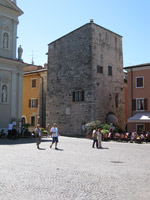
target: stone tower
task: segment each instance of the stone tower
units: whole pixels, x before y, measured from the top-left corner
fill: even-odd
[[[63,135],[78,136],[83,134],[82,129],[83,125],[97,119],[105,123],[108,121],[109,113],[116,118],[116,124],[123,129],[125,125],[124,114],[123,68],[122,40],[121,36],[96,24],[92,21],[77,29],[55,41],[49,44],[48,55],[48,75],[47,88],[47,112],[46,116],[47,122],[51,124],[54,122],[58,123],[59,129]]]

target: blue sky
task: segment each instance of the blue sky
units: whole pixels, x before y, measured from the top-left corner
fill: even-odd
[[[48,44],[53,41],[57,39],[79,27],[87,23],[89,23],[90,19],[93,19],[95,23],[108,29],[118,34],[123,36],[123,55],[124,67],[127,66],[146,63],[150,62],[150,0],[17,0],[18,6],[23,10],[24,14],[19,18],[18,33],[18,39],[17,46],[22,45],[23,51],[23,58],[24,62],[31,63],[33,54],[33,60],[36,65],[43,65],[47,62],[47,58],[46,54],[48,50]]]

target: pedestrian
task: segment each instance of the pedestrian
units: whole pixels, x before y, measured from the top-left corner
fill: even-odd
[[[98,128],[97,136],[98,144],[98,148],[102,148],[102,136],[101,127]]]
[[[34,132],[35,132],[36,141],[37,149],[39,149],[39,146],[41,142],[41,129],[39,124],[37,124],[37,129],[36,127]]]
[[[52,136],[52,142],[50,146],[51,149],[52,147],[52,146],[55,142],[55,149],[58,150],[57,146],[59,133],[58,130],[57,125],[58,124],[54,123],[52,129],[51,127],[50,132]]]
[[[95,143],[96,143],[96,148],[98,148],[98,139],[97,141],[98,130],[95,126],[92,134],[93,142],[92,148],[94,148],[95,147]]]
[[[50,124],[47,124],[46,130],[47,132],[47,137],[50,137]]]
[[[113,140],[113,125],[114,124],[110,123],[109,134],[110,139],[109,137],[109,139]]]

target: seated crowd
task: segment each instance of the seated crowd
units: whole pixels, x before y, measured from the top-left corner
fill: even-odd
[[[121,133],[117,132],[115,133],[109,133],[108,135],[108,139],[112,139],[118,141],[124,141],[128,142],[128,141],[132,143],[134,142],[141,143],[146,142],[150,142],[150,132],[131,132]]]

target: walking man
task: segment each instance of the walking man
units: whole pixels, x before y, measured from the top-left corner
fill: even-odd
[[[58,130],[57,125],[58,124],[54,123],[52,129],[51,127],[50,132],[52,136],[52,142],[50,146],[51,149],[52,147],[52,146],[55,142],[55,149],[58,150],[57,146],[59,133]]]
[[[41,131],[40,126],[41,125],[37,124],[37,128],[35,130],[36,143],[38,150],[39,148],[39,146],[41,142]]]

